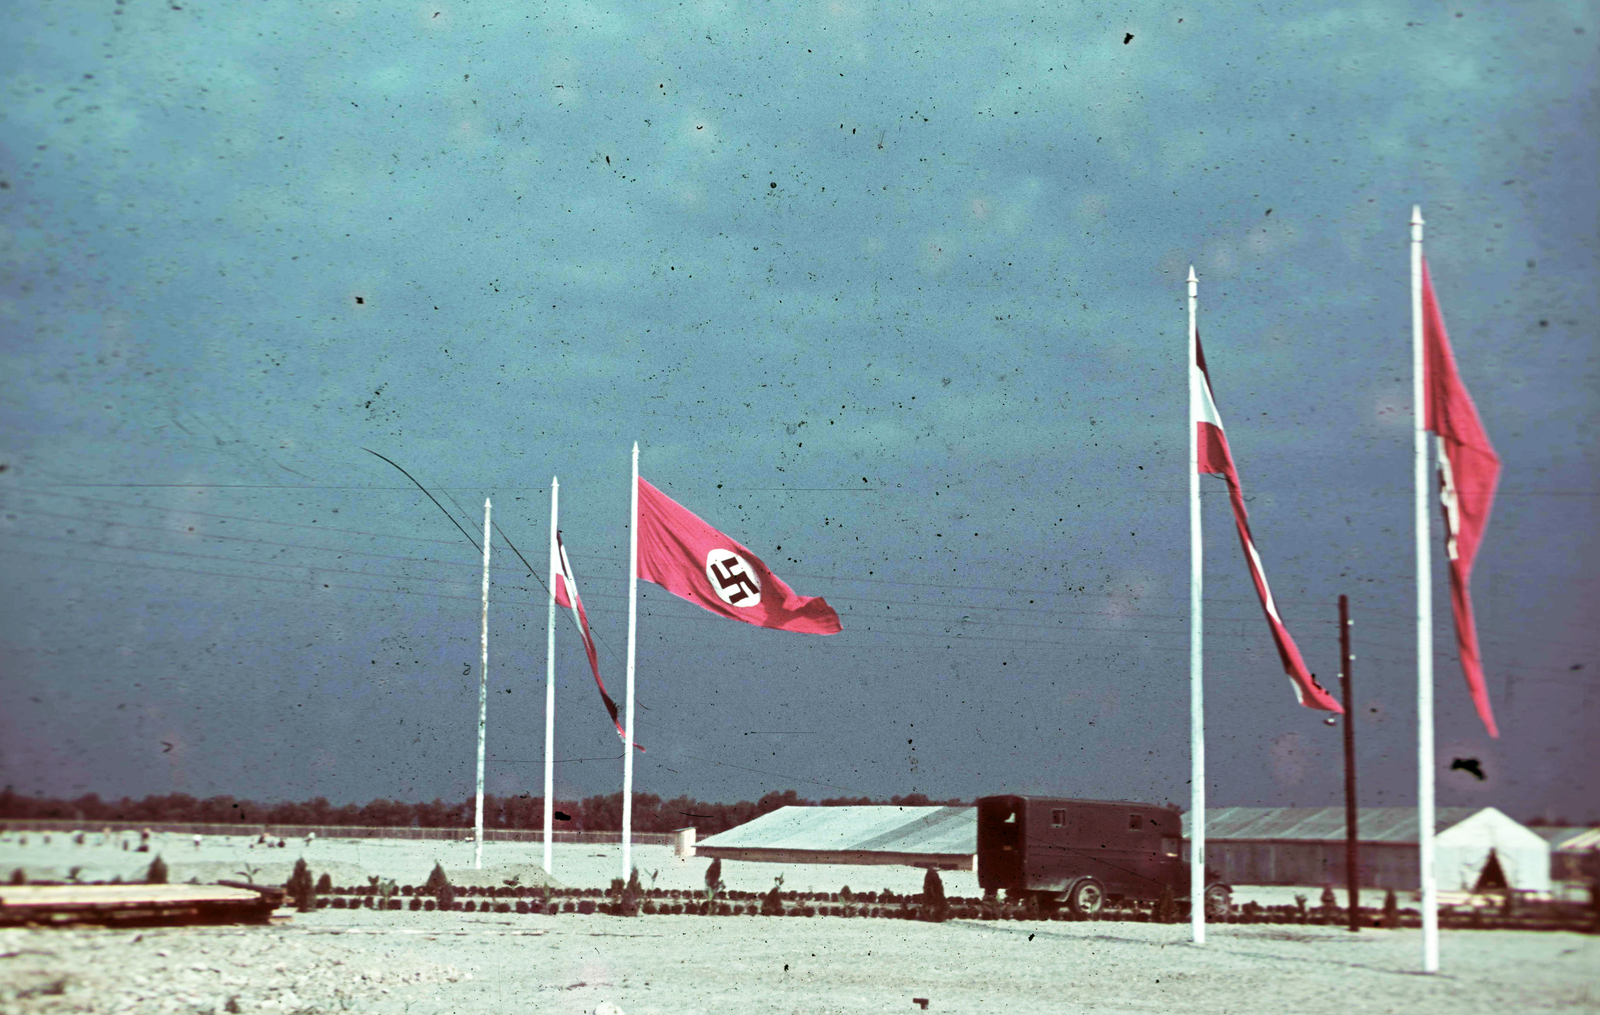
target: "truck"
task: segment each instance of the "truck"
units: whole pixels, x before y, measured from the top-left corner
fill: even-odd
[[[987,893],[1004,888],[1008,898],[1021,898],[1050,914],[1064,902],[1074,914],[1087,917],[1098,913],[1108,901],[1156,902],[1169,890],[1181,913],[1187,913],[1191,901],[1189,864],[1183,859],[1181,814],[1177,808],[1130,802],[995,794],[977,800],[977,865],[979,885]],[[1232,888],[1207,867],[1203,900],[1207,917],[1225,916],[1230,910]]]

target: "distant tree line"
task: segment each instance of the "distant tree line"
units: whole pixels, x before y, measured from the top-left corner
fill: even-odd
[[[69,800],[23,796],[8,788],[0,792],[0,819],[52,819],[84,822],[211,823],[392,827],[467,828],[474,824],[475,800],[408,803],[386,799],[334,807],[324,796],[309,801],[262,804],[225,795],[201,799],[183,793],[108,801],[93,793]],[[971,805],[969,800],[932,800],[919,792],[878,801],[867,797],[808,800],[791,790],[768,793],[755,802],[708,803],[683,795],[667,801],[652,793],[633,794],[632,829],[641,832],[664,832],[693,825],[701,838],[733,827],[785,806],[893,805],[906,806]],[[621,792],[573,801],[556,801],[555,829],[570,831],[621,831],[622,796]],[[504,797],[484,795],[484,827],[502,829],[540,829],[543,825],[543,798],[527,795]]]

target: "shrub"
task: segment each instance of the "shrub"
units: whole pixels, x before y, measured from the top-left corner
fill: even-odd
[[[408,908],[412,911],[417,911],[421,910],[423,901],[420,896],[413,895],[410,899],[409,906]]]
[[[313,890],[317,894],[328,894],[332,892],[333,888],[330,875],[325,873],[317,879]]]
[[[714,902],[719,891],[726,887],[721,880],[722,867],[720,858],[714,858],[705,873],[706,901]]]
[[[596,901],[586,899],[577,902],[577,912],[582,915],[590,915],[594,913],[596,909]],[[620,882],[621,879],[616,879]]]
[[[1156,907],[1154,916],[1155,922],[1171,924],[1178,921],[1178,909],[1171,886],[1165,885]]]
[[[402,901],[398,898],[391,898],[387,900],[387,909],[394,911],[402,910]]]
[[[451,911],[454,907],[456,895],[455,889],[446,879],[435,893],[440,909],[446,911]]]
[[[936,869],[930,867],[925,874],[922,897],[921,916],[923,920],[931,922],[944,922],[948,917],[949,909],[941,879]]]
[[[9,883],[13,885],[25,885],[27,881],[25,874],[22,868],[19,867],[14,869],[9,878]]]
[[[425,899],[423,902],[423,911],[434,911],[436,908],[436,901],[432,899]]]
[[[1389,889],[1386,893],[1383,905],[1383,914],[1382,923],[1385,928],[1394,929],[1398,928],[1400,924],[1398,902],[1394,889]]]
[[[328,908],[330,904],[330,899],[323,897],[317,897],[315,900],[316,907],[319,909]]]
[[[314,883],[305,859],[302,857],[297,859],[293,871],[286,884],[287,893],[294,902],[299,912],[308,912],[314,910]]]
[[[628,916],[638,916],[643,892],[638,869],[634,867],[626,884],[618,891],[617,915]],[[620,879],[616,882],[620,885]]]
[[[343,909],[347,908],[348,902],[346,898],[342,896],[333,897],[332,904],[333,908],[338,909]]]
[[[150,864],[147,870],[145,880],[146,884],[168,884],[168,868],[161,857],[157,855]]]
[[[464,911],[469,912],[475,912],[477,904],[473,901],[468,900],[464,905]]]
[[[775,885],[763,899],[760,913],[764,916],[782,916],[784,911],[780,886]]]
[[[423,891],[428,894],[437,895],[442,888],[449,884],[448,879],[440,863],[436,862],[435,866],[423,886]]]

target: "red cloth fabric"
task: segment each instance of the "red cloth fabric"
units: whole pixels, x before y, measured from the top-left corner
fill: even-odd
[[[557,604],[570,610],[583,642],[594,679],[605,707],[621,737],[626,741],[626,733],[619,719],[618,707],[606,690],[600,675],[595,643],[587,621],[586,613],[572,573],[571,566],[559,530],[556,537],[559,558],[553,593]],[[636,742],[634,746],[641,751],[645,749]]]
[[[688,601],[727,618],[764,627],[800,633],[830,635],[842,630],[837,614],[822,598],[798,596],[745,546],[716,530],[640,477],[638,532],[638,577],[662,587]]]
[[[1466,683],[1479,716],[1492,738],[1499,736],[1484,680],[1469,587],[1473,564],[1490,514],[1501,467],[1500,460],[1485,433],[1471,397],[1460,378],[1425,259],[1422,265],[1425,427],[1437,435],[1439,443],[1439,477],[1457,647]]]
[[[1196,334],[1196,361],[1190,369],[1198,374],[1200,397],[1194,424],[1197,428],[1197,472],[1221,475],[1227,484],[1239,539],[1261,604],[1286,674],[1290,679],[1299,704],[1342,714],[1343,708],[1316,680],[1307,667],[1278,612],[1253,541],[1238,475],[1212,393],[1204,356]]]

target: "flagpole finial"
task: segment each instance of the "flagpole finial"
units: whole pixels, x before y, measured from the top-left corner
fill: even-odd
[[[1411,221],[1412,225],[1419,225],[1423,224],[1423,220],[1420,208],[1420,205],[1414,205]]]
[[[1197,277],[1192,264],[1190,266],[1187,281],[1189,298],[1194,298],[1197,294]]]
[[[1197,277],[1192,263],[1189,267],[1188,281],[1192,283],[1197,282]]]

